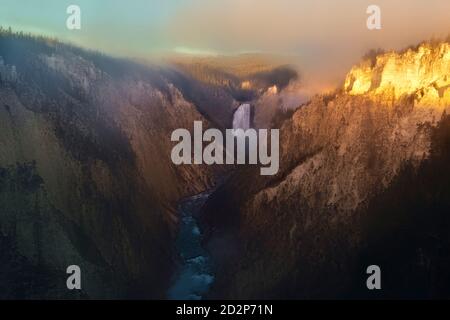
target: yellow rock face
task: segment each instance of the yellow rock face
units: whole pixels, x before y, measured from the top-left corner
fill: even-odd
[[[250,81],[243,81],[241,84],[241,88],[244,89],[251,89],[251,85]]]
[[[367,94],[375,97],[379,96],[392,98],[396,100],[401,97],[414,95],[417,106],[428,106],[441,107],[450,105],[450,47],[449,43],[442,43],[440,44],[422,44],[416,50],[410,49],[402,53],[388,53],[377,56],[375,61],[366,60],[358,66],[352,68],[345,80],[344,89],[347,94],[354,95],[358,95]]]

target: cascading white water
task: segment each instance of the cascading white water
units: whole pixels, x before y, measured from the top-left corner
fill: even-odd
[[[237,110],[235,111],[233,119],[233,129],[241,129],[246,130],[250,128],[251,122],[251,105],[246,103],[239,106]]]

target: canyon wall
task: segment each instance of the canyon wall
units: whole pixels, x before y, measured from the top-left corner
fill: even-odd
[[[283,124],[280,134],[280,172],[274,177],[260,177],[257,168],[249,167],[234,173],[206,205],[203,220],[204,227],[209,233],[208,247],[219,266],[216,271],[219,276],[210,297],[245,298],[339,298],[360,296],[365,288],[365,263],[376,264],[383,259],[369,244],[367,229],[379,225],[392,233],[394,229],[386,227],[396,223],[396,217],[379,217],[389,210],[376,204],[384,197],[392,200],[388,193],[399,189],[398,185],[407,168],[411,180],[436,151],[434,136],[450,108],[450,47],[448,43],[423,44],[400,53],[386,53],[368,59],[352,69],[346,79],[343,89],[334,94],[314,97],[311,102],[301,107]],[[414,266],[420,259],[435,262],[430,268],[442,268],[420,241],[410,247],[406,246],[399,249],[413,252],[406,262]],[[440,238],[445,232],[439,234],[433,250],[439,247],[448,248],[448,243]],[[437,216],[431,212],[433,227],[446,220],[446,216]],[[405,227],[414,219],[405,212],[404,222]],[[398,285],[400,292],[408,291],[404,283]],[[414,279],[409,279],[411,294],[414,290]],[[423,293],[432,291],[431,283]],[[386,292],[395,292],[393,288],[385,288]]]
[[[173,130],[180,127],[191,128],[195,119],[207,122],[174,84],[179,78],[175,72],[153,67],[147,67],[131,62],[80,49],[51,40],[7,33],[0,36],[0,240],[2,263],[0,270],[3,298],[115,298],[120,297],[163,298],[173,270],[173,235],[177,220],[175,213],[176,203],[181,197],[197,193],[212,185],[214,174],[209,168],[201,166],[174,166],[170,159],[171,144],[170,137]],[[70,265],[79,265],[82,273],[82,291],[69,291],[66,287],[66,268]]]

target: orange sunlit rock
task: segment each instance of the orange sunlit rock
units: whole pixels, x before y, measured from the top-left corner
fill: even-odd
[[[437,45],[424,43],[416,49],[409,49],[402,53],[387,53],[377,56],[373,64],[370,60],[363,61],[359,66],[353,67],[347,76],[345,81],[344,88],[345,92],[351,95],[358,95],[367,94],[374,97],[397,100],[403,96],[415,95],[416,106],[425,106],[442,107],[450,105],[450,47],[449,43],[442,43]]]

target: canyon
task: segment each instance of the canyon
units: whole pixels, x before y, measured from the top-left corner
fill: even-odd
[[[12,298],[31,297],[68,298],[72,297],[107,298],[134,297],[163,298],[175,266],[172,245],[177,222],[176,205],[181,197],[199,192],[213,185],[214,169],[207,167],[174,166],[170,160],[170,134],[175,128],[184,127],[196,120],[207,121],[173,84],[184,76],[170,70],[157,70],[128,61],[109,57],[48,40],[6,33],[1,35],[0,136],[0,221],[2,256],[1,282],[10,289],[1,293],[3,297]],[[74,264],[81,267],[83,279],[83,290],[79,293],[68,292],[63,281],[66,267]]]
[[[194,121],[201,121],[204,127],[226,128],[239,104],[240,91],[211,81],[197,78],[195,73],[170,65],[163,66],[110,57],[101,53],[83,49],[47,38],[22,34],[0,28],[0,255],[3,262],[0,268],[0,281],[6,289],[0,293],[2,298],[166,298],[179,262],[175,247],[175,240],[179,231],[181,217],[177,210],[180,199],[210,189],[224,172],[223,168],[204,165],[174,165],[170,159],[171,133],[178,128],[191,128]],[[81,291],[68,291],[65,285],[66,269],[68,265],[78,265],[82,273],[83,284]],[[254,98],[271,83],[263,84],[245,92]],[[224,71],[215,73],[218,78],[229,76]],[[237,87],[240,80],[233,78]]]
[[[448,297],[450,239],[448,235],[450,122],[450,45],[446,42],[426,42],[399,52],[379,52],[351,68],[341,87],[334,92],[314,96],[309,101],[289,110],[275,107],[284,103],[283,92],[299,76],[287,66],[255,64],[255,57],[245,56],[242,64],[221,61],[179,60],[163,66],[111,57],[49,39],[1,31],[0,40],[0,282],[6,284],[1,298],[222,298],[252,299],[273,298],[349,298]],[[280,129],[279,171],[272,176],[261,176],[259,165],[238,166],[173,164],[171,133],[183,127],[192,135],[195,121],[221,132],[230,127]],[[381,293],[367,293],[364,289],[367,265],[379,264],[386,279]],[[84,278],[81,291],[73,292],[65,290],[66,266],[79,264]]]

